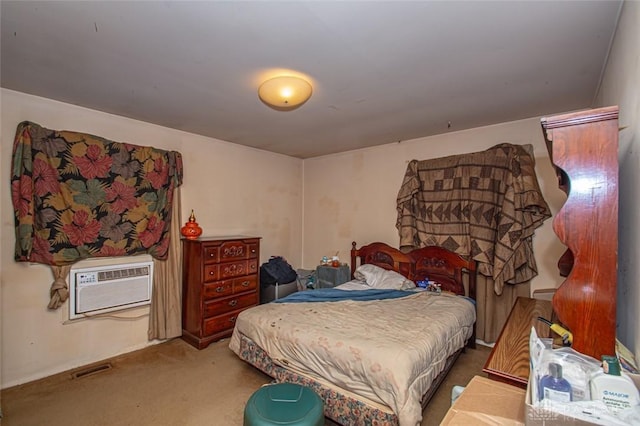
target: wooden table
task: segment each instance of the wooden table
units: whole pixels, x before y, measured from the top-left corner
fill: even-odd
[[[550,333],[549,326],[537,320],[538,316],[548,319],[552,318],[552,305],[550,301],[522,297],[518,297],[506,322],[483,369],[489,378],[523,388],[527,387],[530,367],[529,358],[529,340],[532,325],[540,337],[548,337]]]

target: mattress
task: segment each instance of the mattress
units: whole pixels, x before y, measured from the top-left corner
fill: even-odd
[[[238,316],[229,347],[240,356],[241,336],[246,336],[268,354],[274,363],[289,370],[338,387],[363,398],[388,407],[397,415],[400,425],[418,425],[422,416],[421,400],[436,376],[444,369],[447,357],[462,348],[472,333],[475,320],[475,306],[467,298],[441,293],[412,291],[406,298],[362,302],[350,301],[302,303],[272,303],[258,306],[244,311]],[[358,283],[349,282],[339,287],[359,289]]]

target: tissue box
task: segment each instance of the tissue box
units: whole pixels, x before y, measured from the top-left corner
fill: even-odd
[[[524,425],[525,408],[524,404],[525,396],[525,390],[505,383],[499,382],[480,376],[475,376],[456,400],[440,424],[442,426],[495,425],[513,426]]]

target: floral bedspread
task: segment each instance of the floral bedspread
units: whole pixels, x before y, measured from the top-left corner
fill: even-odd
[[[240,356],[242,335],[248,337],[267,353],[275,363],[298,373],[336,385],[368,400],[388,406],[398,417],[400,425],[418,425],[422,417],[421,399],[435,378],[444,368],[447,357],[462,347],[471,335],[475,318],[475,308],[468,300],[452,295],[418,292],[411,296],[397,299],[363,302],[351,301],[308,303],[269,303],[245,310],[238,316],[229,347]]]

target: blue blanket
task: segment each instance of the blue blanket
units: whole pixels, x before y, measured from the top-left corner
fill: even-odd
[[[415,292],[407,291],[381,289],[359,290],[343,290],[331,288],[321,289],[297,292],[276,300],[273,302],[280,303],[320,302],[331,302],[347,300],[360,301],[366,301],[390,299],[405,297],[416,293]]]

